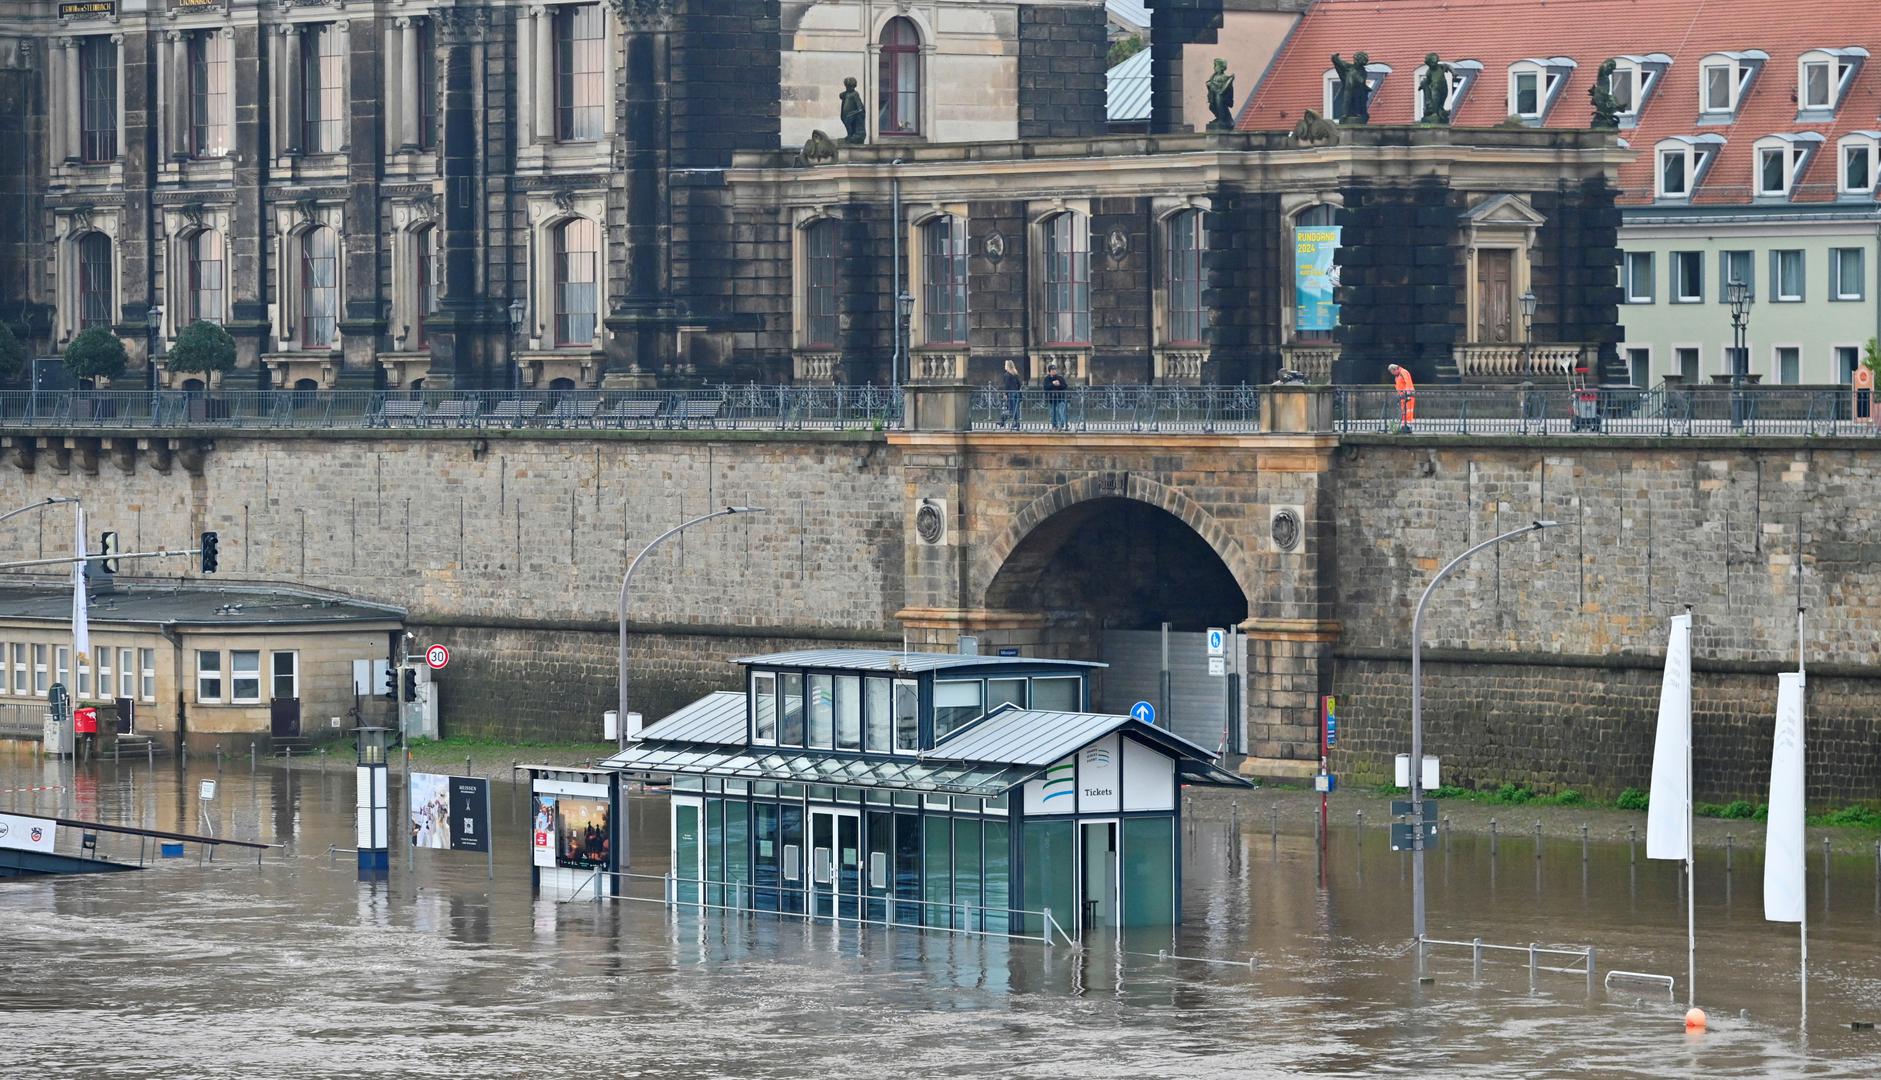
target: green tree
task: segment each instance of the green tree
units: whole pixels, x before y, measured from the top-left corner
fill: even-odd
[[[16,377],[27,361],[26,349],[4,321],[0,321],[0,382],[4,382]]]
[[[107,328],[95,326],[82,331],[67,347],[64,354],[64,363],[69,373],[89,389],[97,378],[116,379],[122,375],[127,365],[127,355],[121,340]]]
[[[1863,362],[1863,366],[1876,375],[1881,378],[1881,339],[1872,337],[1865,343]]]
[[[165,361],[169,370],[186,373],[202,373],[227,372],[235,368],[236,358],[235,343],[231,335],[219,324],[200,320],[190,324],[179,333]]]
[[[1119,39],[1109,45],[1107,60],[1107,66],[1113,67],[1144,49],[1146,44],[1140,35],[1131,35]]]

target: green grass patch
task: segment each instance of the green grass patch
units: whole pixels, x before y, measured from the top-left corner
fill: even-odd
[[[1767,817],[1767,807],[1762,807],[1744,800],[1736,800],[1726,804],[1698,803],[1694,804],[1693,811],[1696,816],[1734,820],[1760,820]]]
[[[1649,797],[1648,793],[1637,788],[1627,788],[1615,799],[1614,806],[1618,809],[1640,811],[1646,811],[1649,807]]]
[[[1865,805],[1851,805],[1829,813],[1810,816],[1807,823],[1813,826],[1857,828],[1861,829],[1881,831],[1881,811]]]

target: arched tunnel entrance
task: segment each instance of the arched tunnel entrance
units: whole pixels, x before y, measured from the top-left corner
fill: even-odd
[[[1227,750],[1240,752],[1245,735],[1245,638],[1236,638],[1225,676],[1209,676],[1205,632],[1209,627],[1233,628],[1249,616],[1249,601],[1228,565],[1187,523],[1159,507],[1127,498],[1107,497],[1080,502],[1047,518],[1019,542],[989,584],[985,602],[989,609],[1039,612],[1047,617],[1043,650],[1058,656],[1099,660],[1111,665],[1098,676],[1094,705],[1100,711],[1125,713],[1137,700],[1148,700],[1159,710],[1157,723],[1214,750],[1228,731]],[[1164,623],[1168,625],[1168,688],[1163,687]]]

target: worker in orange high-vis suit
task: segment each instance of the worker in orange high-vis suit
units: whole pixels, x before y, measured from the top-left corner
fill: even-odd
[[[1402,430],[1410,431],[1415,420],[1415,385],[1409,370],[1397,364],[1390,364],[1388,370],[1393,377],[1401,416]]]

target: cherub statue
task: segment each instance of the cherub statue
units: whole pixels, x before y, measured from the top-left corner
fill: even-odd
[[[1609,59],[1602,63],[1588,90],[1593,112],[1591,123],[1591,129],[1617,129],[1619,125],[1618,114],[1623,111],[1622,105],[1611,91],[1611,82],[1617,66],[1615,60]]]
[[[1451,66],[1440,61],[1438,53],[1432,52],[1427,54],[1419,84],[1423,102],[1422,123],[1434,125],[1447,125],[1452,119],[1447,108],[1450,86]]]
[[[1371,94],[1368,73],[1369,56],[1365,51],[1356,53],[1352,62],[1348,63],[1336,52],[1331,59],[1342,89],[1339,114],[1335,119],[1342,123],[1369,124],[1369,101]]]
[[[1234,88],[1234,77],[1228,73],[1225,60],[1216,57],[1213,64],[1213,73],[1206,83],[1208,104],[1213,116],[1207,130],[1231,130],[1233,126]]]
[[[847,76],[844,80],[844,89],[839,99],[841,119],[846,131],[845,141],[856,146],[866,142],[866,109],[857,88],[857,78]]]

